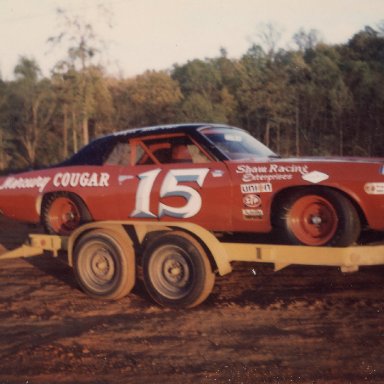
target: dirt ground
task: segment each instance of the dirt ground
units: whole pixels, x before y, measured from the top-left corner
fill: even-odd
[[[160,308],[149,299],[140,280],[129,296],[117,302],[98,301],[88,297],[79,290],[70,268],[58,260],[48,256],[40,256],[35,258],[0,261],[0,383],[40,384],[83,383],[171,383],[374,383],[384,383],[384,300],[383,291],[384,267],[370,267],[353,274],[343,274],[336,268],[292,266],[275,273],[271,267],[248,264],[235,264],[234,272],[226,276],[217,278],[214,290],[209,299],[196,308],[188,310],[175,310]],[[0,241],[8,250],[23,237],[29,228],[0,220]]]

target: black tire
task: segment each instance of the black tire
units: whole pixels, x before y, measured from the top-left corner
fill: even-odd
[[[85,222],[90,221],[90,216],[88,211],[85,207],[80,198],[75,195],[63,192],[62,192],[49,195],[44,198],[42,206],[41,219],[46,232],[50,234],[55,234],[63,236],[69,235],[72,231],[76,229]]]
[[[361,232],[361,226],[360,219],[355,207],[349,199],[339,192],[331,189],[311,188],[291,192],[281,203],[275,215],[277,215],[277,226],[280,234],[284,242],[291,244],[302,244],[310,246],[348,246],[356,242]]]
[[[175,308],[190,308],[196,306],[204,301],[209,295],[213,288],[215,280],[215,275],[213,272],[207,255],[200,243],[191,236],[184,232],[180,231],[173,231],[175,232],[165,234],[152,241],[144,252],[143,259],[143,273],[144,281],[147,291],[154,301],[163,306]]]
[[[74,255],[74,272],[77,280],[82,289],[89,295],[94,298],[115,300],[126,296],[132,289],[135,283],[135,260],[133,248],[129,240],[122,234],[109,230],[93,230],[82,237],[75,246]]]

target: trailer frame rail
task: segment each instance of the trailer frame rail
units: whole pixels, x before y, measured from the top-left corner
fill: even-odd
[[[273,263],[276,272],[290,265],[331,266],[340,267],[343,272],[353,272],[358,270],[360,266],[384,265],[384,243],[372,245],[360,245],[345,247],[314,247],[295,245],[287,245],[233,242],[222,242],[210,232],[198,225],[192,223],[178,222],[146,222],[129,220],[131,221],[110,221],[94,222],[83,225],[67,237],[54,235],[40,234],[30,234],[27,242],[19,247],[8,251],[0,255],[0,260],[42,255],[46,251],[51,252],[53,256],[57,257],[60,251],[66,251],[68,255],[68,265],[73,266],[73,250],[77,241],[86,233],[92,230],[108,228],[131,239],[127,228],[134,229],[139,246],[143,244],[148,234],[161,231],[183,230],[188,232],[198,239],[209,251],[215,264],[218,274],[224,275],[232,271],[231,262]]]

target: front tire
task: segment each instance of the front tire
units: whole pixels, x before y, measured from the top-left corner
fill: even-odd
[[[125,296],[131,291],[135,283],[135,261],[133,248],[131,242],[122,234],[109,230],[93,230],[82,237],[75,246],[74,257],[74,270],[76,279],[83,290],[89,295],[95,298],[116,300]]]
[[[146,249],[143,256],[143,275],[146,288],[148,292],[155,302],[163,306],[177,308],[190,308],[196,306],[204,301],[209,295],[213,288],[215,280],[215,276],[212,270],[207,254],[199,242],[191,236],[181,231],[177,231],[160,236],[155,239]]]
[[[361,229],[361,223],[357,212],[351,201],[339,192],[331,189],[303,189],[291,193],[282,203],[278,211],[278,221],[277,225],[284,240],[292,244],[302,244],[310,246],[348,246],[354,243],[358,239]]]

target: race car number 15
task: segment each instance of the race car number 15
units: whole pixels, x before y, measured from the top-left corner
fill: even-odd
[[[160,198],[171,197],[183,197],[186,201],[186,205],[179,207],[173,207],[159,202],[158,209],[158,217],[169,216],[177,218],[189,218],[195,215],[200,211],[202,203],[201,197],[198,191],[190,186],[179,184],[185,182],[194,182],[201,188],[210,169],[206,168],[196,168],[194,169],[178,169],[170,170],[166,175],[162,183],[160,190]],[[155,180],[160,173],[162,169],[156,169],[142,173],[138,175],[139,183],[136,195],[135,208],[131,214],[131,217],[140,218],[155,218],[156,216],[150,209],[150,198]]]

